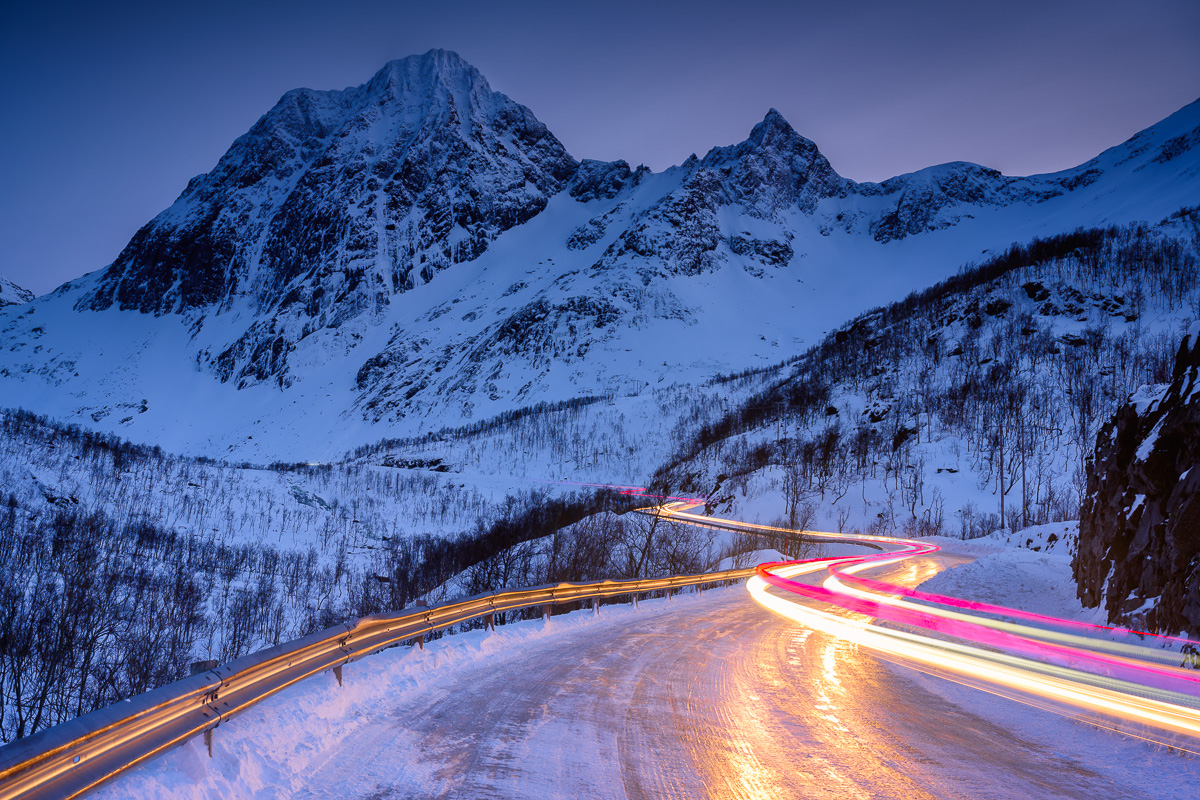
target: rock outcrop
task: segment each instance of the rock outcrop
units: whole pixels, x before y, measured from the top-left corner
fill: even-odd
[[[1160,632],[1200,634],[1200,347],[1200,327],[1194,326],[1179,348],[1170,385],[1142,388],[1100,432],[1093,460],[1088,464],[1087,495],[1082,508],[1078,554],[1073,565],[1080,599],[1089,608],[1103,603],[1111,621],[1132,624]]]

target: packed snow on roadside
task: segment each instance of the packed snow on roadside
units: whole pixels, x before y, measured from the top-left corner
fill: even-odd
[[[964,541],[945,537],[930,537],[919,541],[937,544],[947,551],[972,555],[975,561],[945,570],[924,583],[921,588],[927,592],[965,598],[1047,615],[1102,625],[1106,624],[1103,608],[1084,609],[1076,596],[1076,585],[1070,568],[1078,536],[1078,521],[1047,523],[1015,532],[1005,530],[977,539]]]

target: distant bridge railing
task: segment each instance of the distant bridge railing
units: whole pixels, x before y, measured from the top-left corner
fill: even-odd
[[[212,732],[219,724],[289,686],[318,673],[332,671],[340,684],[344,665],[403,642],[480,617],[487,617],[492,627],[495,613],[544,605],[548,617],[550,605],[592,599],[595,609],[600,599],[631,594],[635,604],[639,594],[742,579],[755,575],[754,567],[702,574],[637,580],[570,583],[492,592],[436,606],[409,608],[395,613],[374,615],[350,622],[219,665],[149,692],[112,705],[0,747],[0,800],[43,798],[73,798],[199,734],[203,734],[211,756]]]

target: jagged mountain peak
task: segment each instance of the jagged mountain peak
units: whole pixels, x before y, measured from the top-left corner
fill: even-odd
[[[365,98],[378,104],[405,103],[426,99],[457,102],[468,101],[473,98],[490,99],[495,94],[480,71],[452,51],[433,49],[424,54],[389,61],[360,89]]]
[[[449,51],[435,51],[391,62],[357,88],[290,91],[205,174],[193,180],[175,204],[145,226],[109,268],[75,281],[24,309],[0,312],[0,331],[15,341],[0,356],[0,385],[14,400],[35,407],[46,383],[73,387],[56,413],[94,420],[152,394],[163,409],[178,401],[152,388],[163,364],[182,364],[201,394],[242,388],[287,416],[309,401],[341,419],[417,425],[444,412],[466,420],[537,400],[641,389],[695,367],[705,375],[780,359],[790,346],[863,304],[883,302],[950,267],[1033,233],[1161,217],[1195,201],[1200,165],[1197,103],[1086,164],[1057,175],[1010,178],[975,164],[947,163],[881,183],[859,183],[840,177],[817,147],[771,108],[743,140],[657,173],[621,160],[577,162],[528,109],[490,88],[476,69]],[[82,312],[118,307],[169,318],[112,314],[104,319],[148,331],[146,342],[157,343],[161,331],[180,331],[187,341],[161,347],[155,365],[143,367],[138,343],[116,346],[122,334],[105,334],[104,350],[122,355],[86,368],[85,345],[99,319]]]
[[[849,183],[837,174],[815,143],[796,132],[779,111],[773,108],[768,111],[763,120],[753,127],[747,139],[736,145],[712,148],[700,161],[689,159],[683,166],[707,170],[719,176],[724,188],[721,201],[742,206],[755,216],[770,216],[785,208],[796,206],[810,213],[822,198],[842,194]]]
[[[296,88],[284,93],[274,107],[265,114],[247,135],[328,135],[330,127],[343,122],[347,113],[360,113],[372,107],[389,107],[395,110],[408,106],[443,105],[448,97],[455,97],[457,102],[473,97],[490,98],[495,94],[480,71],[452,51],[434,49],[422,54],[389,61],[364,84],[339,90]]]
[[[811,141],[797,133],[783,115],[776,108],[770,108],[762,121],[755,125],[751,131],[748,140],[762,146],[770,146],[780,143],[785,143],[790,146],[796,143],[806,143],[815,147]]]
[[[475,259],[502,232],[537,215],[578,171],[578,164],[530,110],[490,88],[478,71],[451,51],[437,50],[390,62],[363,85],[339,91],[298,90],[290,92],[226,153],[212,172],[194,179],[176,202],[139,232],[78,306],[100,310],[112,306],[156,313],[248,311],[254,321],[233,341],[198,357],[222,378],[242,385],[270,378],[285,384],[288,354],[301,338],[360,316],[380,314],[396,296],[428,282],[454,264]]]
[[[746,140],[735,145],[712,148],[699,163],[709,167],[728,161],[744,158],[749,154],[764,151],[772,151],[803,156],[807,160],[824,159],[815,143],[797,132],[780,112],[774,108],[770,108],[761,121],[753,126]]]
[[[457,88],[470,88],[477,85],[487,88],[487,80],[479,70],[452,50],[435,48],[425,53],[392,60],[383,66],[366,85],[370,86],[386,83],[412,86],[440,84]]]

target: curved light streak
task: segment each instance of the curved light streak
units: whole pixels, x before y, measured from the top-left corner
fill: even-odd
[[[1162,646],[1200,645],[1185,638],[1147,634],[1123,628],[1094,625],[991,604],[930,593],[858,574],[938,551],[936,545],[890,537],[804,531],[809,538],[886,548],[884,553],[761,564],[747,586],[751,596],[763,606],[806,627],[870,648],[880,655],[959,682],[1072,716],[1082,712],[1093,722],[1115,729],[1191,752],[1200,754],[1200,672],[1176,666],[1182,657],[1178,652],[1136,645],[1132,640],[1145,637]],[[682,522],[769,535],[797,535],[795,531],[685,513],[698,503],[678,502],[661,506],[657,512]],[[1128,722],[1140,727],[1128,731]]]

